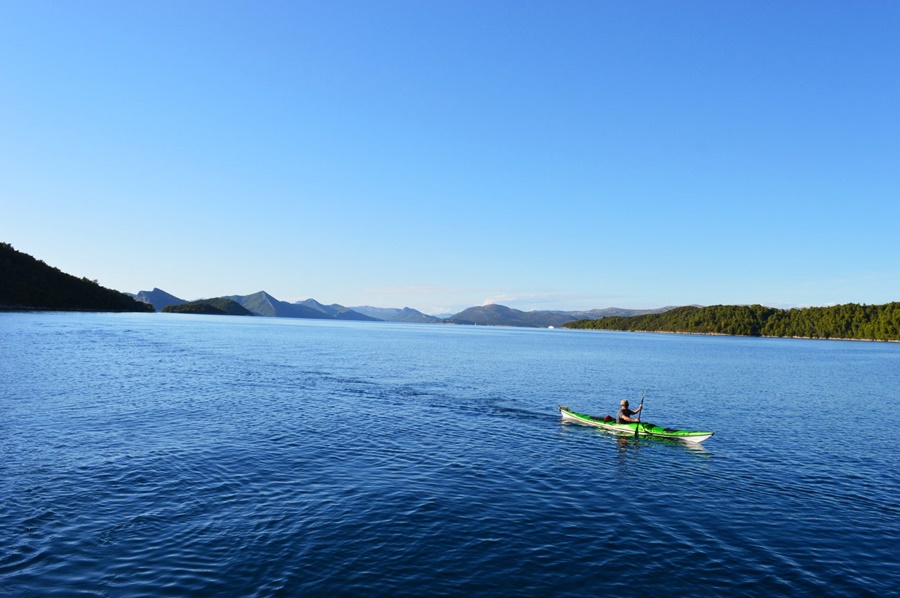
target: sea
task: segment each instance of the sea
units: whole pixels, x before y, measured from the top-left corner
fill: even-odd
[[[0,596],[648,596],[900,596],[900,344],[887,343],[160,314],[0,313]],[[614,414],[622,398],[638,405],[644,395],[643,421],[716,433],[700,445],[616,435],[594,428],[561,422],[558,405],[597,415]]]

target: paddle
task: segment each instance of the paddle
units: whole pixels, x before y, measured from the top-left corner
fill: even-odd
[[[646,391],[644,388],[641,399],[640,406],[638,412],[639,418],[638,416],[638,421],[636,425],[634,437],[636,441],[637,440],[640,427],[641,420],[642,414],[642,408]]]

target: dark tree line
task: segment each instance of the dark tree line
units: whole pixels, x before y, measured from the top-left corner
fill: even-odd
[[[161,311],[169,313],[185,313],[211,315],[234,315],[253,316],[251,312],[235,301],[229,298],[222,297],[195,301],[177,305],[172,305],[164,307]]]
[[[0,243],[0,309],[32,309],[55,310],[133,312],[154,311],[152,306],[135,300],[126,294],[103,287],[95,281],[66,274],[27,254],[17,251],[7,243]]]
[[[751,336],[792,337],[827,339],[854,339],[888,341],[900,341],[900,301],[881,305],[844,304],[836,306],[783,310],[761,306],[720,305],[705,307],[686,306],[658,314],[649,314],[631,317],[609,317],[596,320],[581,320],[565,325],[569,328],[632,331],[644,331]]]

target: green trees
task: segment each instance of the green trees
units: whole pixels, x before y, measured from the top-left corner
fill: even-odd
[[[253,316],[252,312],[230,298],[222,297],[210,299],[194,301],[176,305],[171,305],[163,308],[162,311],[168,313],[186,313],[212,315],[236,315]]]
[[[851,303],[837,306],[782,310],[757,305],[735,306],[681,307],[659,314],[651,314],[632,317],[614,317],[595,320],[582,320],[565,325],[569,328],[635,331],[647,331],[754,336],[857,339],[887,341],[900,341],[900,303],[894,302],[883,305],[861,305]]]
[[[0,243],[0,305],[5,309],[37,309],[60,310],[111,311],[117,312],[132,311],[153,311],[152,306],[136,301],[123,293],[100,286],[97,281],[73,276],[62,272],[27,254],[19,252],[7,243]]]

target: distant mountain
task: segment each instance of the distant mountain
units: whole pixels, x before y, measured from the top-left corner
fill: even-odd
[[[181,305],[187,303],[186,301],[168,293],[158,288],[155,288],[151,291],[142,291],[132,296],[137,300],[152,305],[156,311],[163,311],[164,307]]]
[[[560,326],[578,319],[561,312],[541,311],[526,312],[500,305],[493,304],[488,306],[472,307],[442,321],[446,323],[455,324],[504,326],[529,327],[537,327]]]
[[[669,307],[647,310],[637,310],[618,308],[609,308],[586,311],[532,311],[526,312],[500,305],[492,305],[469,308],[441,321],[452,324],[534,327],[560,327],[570,322],[587,319],[599,319],[613,316],[628,317],[636,315],[663,313],[673,308]]]
[[[234,300],[256,315],[267,317],[280,317],[326,319],[324,314],[304,306],[296,305],[278,300],[263,291],[244,296],[228,296],[227,298]]]
[[[124,293],[100,286],[97,282],[67,274],[27,254],[17,251],[9,243],[0,243],[0,308],[8,310],[36,309],[51,310],[126,312],[143,312],[154,311],[151,305],[137,301]]]
[[[337,304],[333,304],[328,306],[322,304],[313,299],[308,299],[304,301],[294,303],[294,305],[304,306],[324,314],[329,318],[346,320],[369,321],[376,321],[381,319],[360,313],[352,308],[348,308]]]
[[[319,319],[356,320],[368,320],[375,321],[375,319],[352,311],[339,305],[325,306],[313,300],[296,303],[290,303],[279,300],[263,291],[247,296],[232,296],[226,297],[235,301],[256,315],[267,317],[277,317]]]
[[[675,309],[676,305],[646,310],[630,309],[613,307],[586,311],[573,311],[559,312],[572,316],[576,319],[599,319],[609,317],[631,317],[639,315],[663,313]]]
[[[224,298],[219,298],[207,299],[166,306],[161,311],[169,313],[184,313],[214,315],[224,315],[253,316],[253,313],[232,299]]]
[[[243,296],[236,295],[224,297],[234,301],[255,315],[270,317],[278,317],[419,323],[431,323],[531,327],[561,327],[570,322],[615,317],[627,317],[664,313],[676,308],[671,306],[644,310],[613,307],[582,311],[539,310],[535,311],[523,311],[500,305],[493,305],[472,307],[455,314],[443,317],[427,314],[411,308],[383,308],[368,306],[347,307],[337,304],[325,305],[313,299],[290,303],[279,300],[263,291],[254,294]],[[133,297],[152,305],[159,311],[170,305],[180,305],[187,302],[155,287],[153,291],[142,291]]]
[[[407,307],[401,309],[397,308],[382,308],[367,306],[357,306],[349,309],[376,319],[393,322],[422,323],[435,323],[440,322],[442,318],[437,317],[425,314],[417,310]]]

